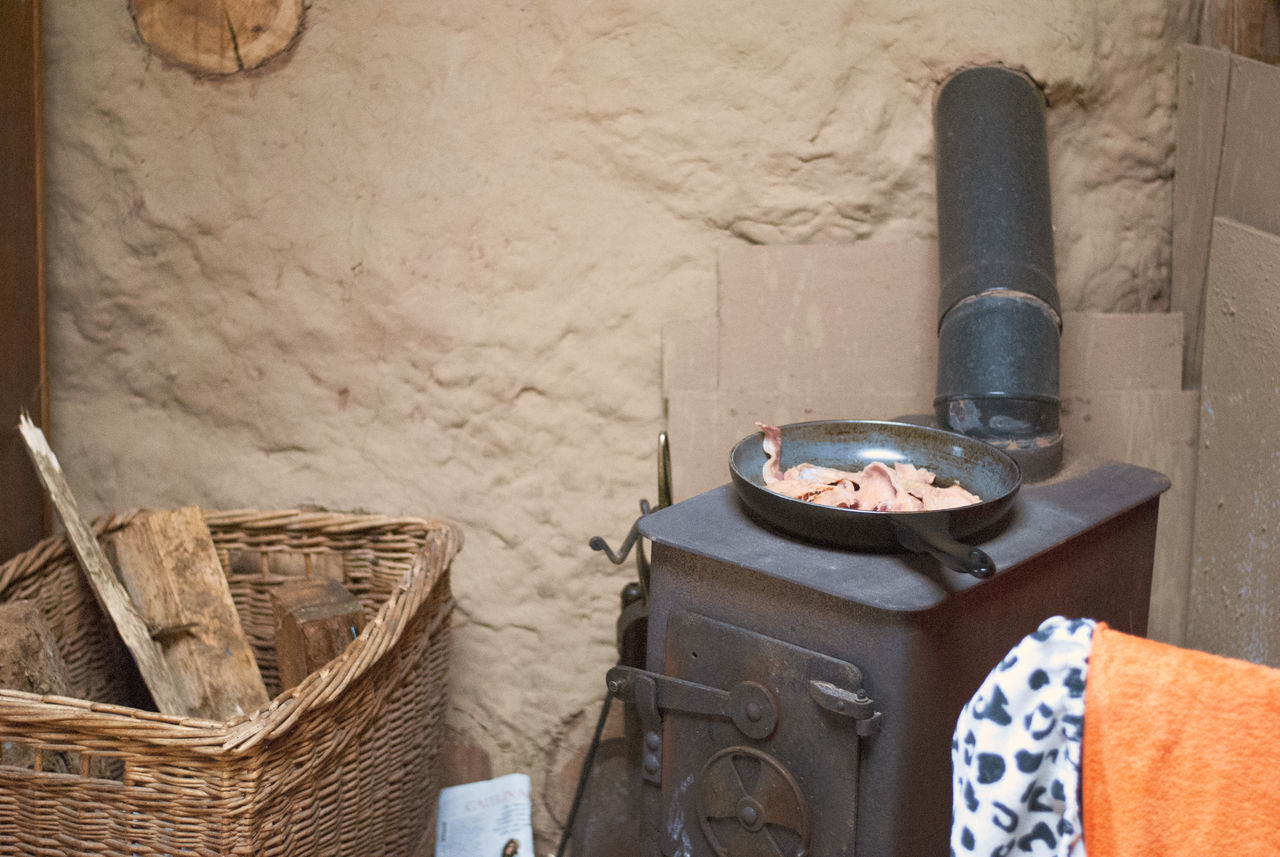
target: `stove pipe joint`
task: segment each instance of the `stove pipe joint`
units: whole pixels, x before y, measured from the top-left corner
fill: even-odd
[[[1060,468],[1062,457],[1059,387],[1060,301],[1056,285],[1043,94],[1029,76],[1000,66],[967,68],[948,79],[939,90],[934,106],[940,275],[938,376],[934,410],[940,426],[989,442],[1017,459],[1027,481],[1045,480]]]

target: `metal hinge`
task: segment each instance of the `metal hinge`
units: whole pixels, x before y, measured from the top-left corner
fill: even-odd
[[[609,670],[606,677],[608,692],[616,698],[635,705],[643,733],[641,768],[642,778],[660,785],[663,735],[662,717],[664,710],[728,718],[746,737],[758,740],[767,739],[777,727],[780,707],[774,692],[764,685],[753,681],[740,682],[728,691],[632,667],[619,665]],[[852,719],[856,734],[863,738],[875,735],[880,731],[882,713],[875,710],[875,702],[861,689],[851,691],[823,679],[810,679],[809,684],[811,697],[822,708]]]
[[[627,666],[614,666],[606,676],[608,691],[612,696],[635,705],[643,732],[642,777],[654,783],[660,782],[662,739],[662,711],[673,711],[722,717],[731,721],[747,737],[758,740],[766,739],[777,727],[779,707],[773,692],[763,685],[752,681],[740,682],[728,691]]]

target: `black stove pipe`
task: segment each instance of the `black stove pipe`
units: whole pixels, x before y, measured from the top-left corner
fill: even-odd
[[[1029,76],[1000,66],[968,68],[952,76],[941,86],[934,105],[940,274],[938,383],[934,405],[938,425],[995,444],[1019,461],[1026,481],[1038,481],[1054,474],[1062,461],[1062,437],[1059,424],[1059,348],[1061,313],[1055,273],[1043,94]]]

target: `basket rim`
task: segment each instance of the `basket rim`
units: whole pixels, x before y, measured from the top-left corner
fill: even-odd
[[[214,510],[200,507],[207,525],[211,528],[304,531],[331,534],[420,528],[425,538],[405,573],[362,631],[334,661],[279,694],[258,709],[225,721],[167,715],[143,709],[64,696],[34,694],[0,687],[0,722],[38,722],[47,726],[74,720],[78,732],[116,739],[124,722],[131,740],[157,745],[182,746],[189,751],[213,755],[243,755],[264,741],[280,739],[301,716],[334,701],[344,689],[375,665],[400,639],[406,626],[448,570],[462,543],[462,532],[456,523],[440,518],[406,517],[294,509],[267,511],[252,509]],[[43,564],[72,550],[64,533],[49,537],[0,565],[0,569],[31,556]],[[95,518],[89,525],[98,539],[151,509],[142,507]],[[454,598],[448,594],[436,622],[441,621],[453,610]]]

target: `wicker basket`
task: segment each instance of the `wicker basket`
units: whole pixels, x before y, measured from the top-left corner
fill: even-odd
[[[65,539],[51,538],[0,566],[0,601],[27,599],[37,602],[59,642],[76,699],[0,690],[0,740],[28,744],[37,751],[32,769],[0,765],[0,855],[410,855],[433,834],[445,706],[451,599],[448,570],[461,538],[455,527],[442,521],[304,512],[204,512],[272,702],[248,716],[224,722],[169,717],[135,707],[147,696],[127,651],[100,609]],[[269,590],[321,564],[332,569],[339,554],[346,587],[360,600],[370,621],[342,656],[286,692],[279,694]],[[99,537],[123,527],[133,515],[118,515],[94,522]],[[282,575],[279,566],[299,569]]]

